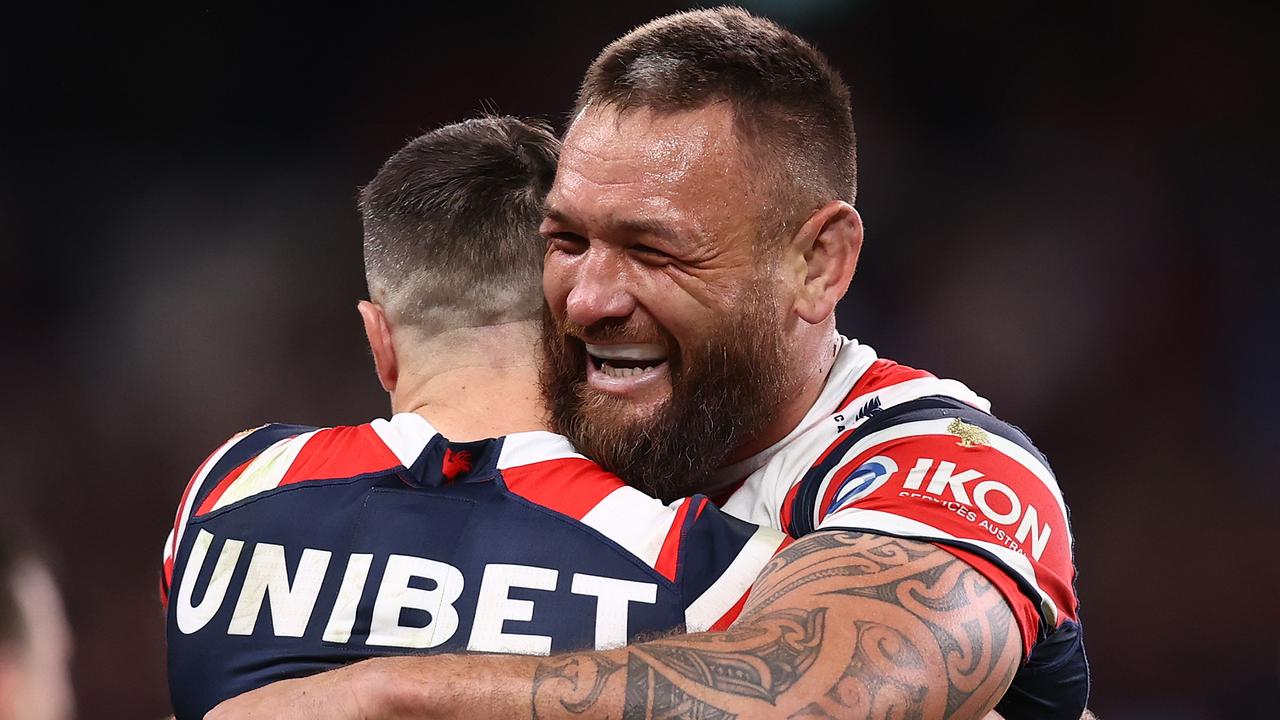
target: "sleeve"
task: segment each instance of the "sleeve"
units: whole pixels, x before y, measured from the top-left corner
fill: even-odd
[[[675,576],[685,602],[686,632],[717,631],[725,629],[736,620],[758,575],[773,556],[791,542],[791,538],[778,531],[743,521],[726,514],[702,495],[683,500],[677,512],[678,546],[675,551],[677,565]],[[663,558],[660,554],[658,566],[661,572]],[[672,545],[669,540],[664,549]]]
[[[281,440],[296,436],[307,429],[299,426],[274,424],[243,431],[233,436],[221,445],[200,464],[187,483],[176,510],[172,526],[164,543],[160,581],[160,597],[162,606],[167,607],[176,559],[182,546],[184,530],[189,520],[221,489],[225,489],[226,480],[232,478],[262,451]]]
[[[964,560],[993,583],[1006,598],[1017,617],[1027,655],[1039,639],[1064,622],[1077,622],[1072,545],[1066,506],[1047,461],[1019,429],[952,398],[928,397],[894,406],[840,437],[788,492],[782,510],[789,534],[798,537],[816,530],[847,529],[931,542]]]

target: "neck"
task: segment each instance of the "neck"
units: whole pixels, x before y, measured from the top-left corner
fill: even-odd
[[[537,331],[534,323],[510,323],[499,326],[449,331],[416,344],[400,374],[392,400],[392,412],[414,412],[422,416],[445,437],[455,441],[468,441],[545,428],[545,412],[539,390]]]
[[[747,442],[739,446],[726,458],[725,465],[737,463],[767,449],[784,438],[800,424],[821,395],[834,362],[838,348],[838,338],[833,317],[828,321],[810,329],[794,340],[786,353],[787,362],[795,369],[790,386],[797,389],[789,392],[773,419]]]

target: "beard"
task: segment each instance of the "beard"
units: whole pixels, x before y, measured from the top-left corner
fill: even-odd
[[[628,341],[626,319],[606,320],[585,328],[553,317],[544,309],[542,387],[553,429],[569,438],[581,452],[640,491],[667,501],[712,489],[711,471],[723,465],[730,453],[757,435],[773,419],[791,390],[784,373],[783,335],[778,312],[772,312],[772,299],[754,289],[740,306],[746,309],[717,327],[716,331],[682,354],[671,341],[667,343],[671,395],[650,411],[640,414],[630,401],[591,388],[586,381],[587,354],[582,339]]]

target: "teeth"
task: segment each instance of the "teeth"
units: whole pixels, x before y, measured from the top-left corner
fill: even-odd
[[[649,343],[643,344],[616,344],[598,345],[586,343],[585,346],[588,353],[603,360],[622,360],[634,362],[641,361],[655,361],[655,365],[665,359],[665,349],[662,345]]]
[[[652,366],[641,368],[625,368],[615,367],[606,363],[601,366],[602,372],[611,377],[618,378],[635,377],[649,371],[654,370]]]

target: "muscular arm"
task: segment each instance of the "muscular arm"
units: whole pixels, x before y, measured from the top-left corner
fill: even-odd
[[[764,570],[739,623],[726,632],[696,634],[640,644],[617,651],[548,658],[537,663],[530,692],[535,717],[708,718],[758,717],[819,718],[981,718],[1002,696],[1019,664],[1021,645],[1013,615],[996,589],[961,561],[931,545],[853,532],[826,532],[808,536],[781,553]]]
[[[730,630],[671,637],[608,651],[570,654],[546,658],[470,655],[377,659],[310,679],[278,684],[220,706],[210,718],[290,717],[445,718],[499,717],[640,719],[645,718],[981,718],[992,708],[1010,684],[1021,657],[1020,637],[1012,613],[997,589],[965,563],[929,544],[853,532],[819,532],[801,539],[774,558],[761,574],[740,620]]]

